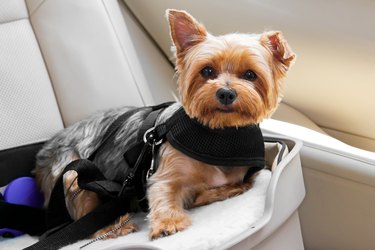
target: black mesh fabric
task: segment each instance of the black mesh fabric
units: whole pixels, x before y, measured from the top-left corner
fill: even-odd
[[[263,167],[265,163],[264,158],[265,151],[263,137],[260,129],[258,125],[253,125],[239,128],[229,127],[222,129],[214,129],[204,126],[194,119],[189,118],[182,108],[174,114],[167,137],[172,146],[189,156],[197,160],[204,162],[208,164],[226,166],[252,166]]]

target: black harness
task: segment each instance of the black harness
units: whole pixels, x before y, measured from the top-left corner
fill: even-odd
[[[249,166],[257,168],[263,168],[265,164],[264,156],[265,156],[264,140],[260,129],[258,125],[252,125],[244,127],[228,127],[221,129],[212,129],[199,123],[198,121],[189,117],[181,107],[166,124],[171,124],[166,137],[169,143],[174,147],[180,151],[194,159],[208,164],[222,166]]]
[[[174,147],[190,157],[208,164],[222,166],[251,166],[245,178],[249,177],[254,173],[264,168],[265,164],[264,156],[265,152],[262,133],[258,125],[237,128],[211,129],[188,117],[182,107],[164,123],[154,126],[160,112],[173,103],[165,103],[160,105],[149,107],[149,112],[138,133],[138,140],[123,154],[126,167],[123,174],[124,178],[122,183],[106,179],[99,169],[93,162],[108,141],[111,141],[124,121],[140,110],[134,109],[123,114],[111,124],[103,138],[101,145],[88,159],[82,159],[71,162],[63,171],[52,192],[47,214],[47,232],[42,240],[26,249],[55,249],[88,237],[100,229],[111,223],[117,218],[129,211],[130,201],[129,197],[137,197],[140,207],[147,211],[147,201],[145,197],[147,180],[155,170],[155,155],[162,141],[166,140]],[[78,184],[80,188],[96,192],[104,203],[87,215],[73,223],[66,209],[62,181],[63,174],[70,170],[75,170],[78,174]]]

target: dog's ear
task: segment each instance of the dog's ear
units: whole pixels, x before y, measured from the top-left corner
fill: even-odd
[[[260,38],[261,44],[265,47],[270,51],[274,58],[274,60],[277,66],[277,70],[284,75],[289,68],[295,60],[296,56],[294,52],[291,49],[287,42],[284,38],[281,32],[277,31],[272,31],[264,33],[263,33]]]
[[[177,55],[180,53],[184,52],[193,46],[199,43],[205,39],[207,35],[207,32],[204,26],[194,19],[191,15],[184,11],[171,9],[167,9],[166,14],[169,22],[170,30],[170,34],[173,42],[176,48]]]

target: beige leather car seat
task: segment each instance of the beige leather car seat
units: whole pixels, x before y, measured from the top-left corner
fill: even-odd
[[[26,7],[24,1],[20,0],[11,1],[1,0],[0,5],[0,117],[0,129],[1,133],[0,150],[33,143],[44,140],[48,138],[59,130],[63,128],[63,124],[54,92],[35,34],[28,18],[28,12]]]
[[[174,91],[176,87],[173,81],[174,70],[127,13],[119,1],[81,1],[67,0],[48,1],[0,0],[0,132],[1,130],[0,151],[15,148],[23,150],[29,145],[45,141],[58,131],[69,125],[90,115],[96,111],[124,105],[148,105],[174,99]],[[22,159],[18,159],[20,166],[17,172],[9,176],[3,175],[0,179],[0,186],[5,185],[7,180],[27,174],[31,169],[22,165]],[[0,170],[9,162],[5,157],[0,162]],[[29,153],[27,163],[32,162]]]
[[[174,71],[169,64],[141,31],[130,17],[121,12],[125,8],[119,8],[117,1],[38,1],[30,1],[16,0],[12,1],[0,0],[0,21],[1,107],[0,129],[4,132],[0,144],[0,150],[24,145],[46,140],[59,130],[99,110],[122,105],[146,105],[173,99],[173,91],[176,87],[172,82]]]

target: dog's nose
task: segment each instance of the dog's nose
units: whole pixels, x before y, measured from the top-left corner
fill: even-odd
[[[223,105],[228,105],[233,103],[237,96],[237,94],[235,90],[226,88],[221,88],[216,92],[216,96],[220,103],[225,104]]]

